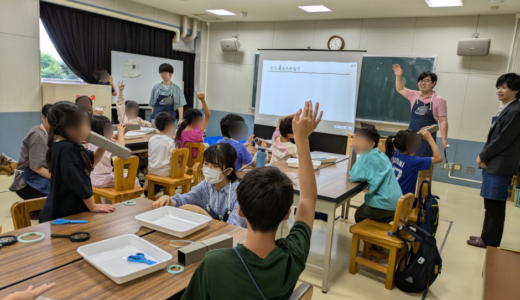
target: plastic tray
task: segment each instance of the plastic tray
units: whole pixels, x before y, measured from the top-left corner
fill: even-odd
[[[339,157],[328,154],[320,153],[311,153],[311,158],[314,160],[320,161],[323,163],[335,163],[337,160],[338,158]]]
[[[158,209],[152,210],[136,216],[137,221],[143,226],[169,234],[176,237],[182,238],[201,229],[205,228],[212,219],[211,217],[195,213],[170,206],[165,206]]]
[[[76,251],[88,262],[116,283],[121,284],[136,279],[164,268],[172,258],[172,255],[164,251],[145,240],[133,234],[128,234],[79,247]],[[144,253],[146,258],[158,262],[153,265],[148,265],[144,263],[135,263],[127,261],[127,257],[137,253]]]
[[[289,167],[297,168],[299,167],[299,163],[297,158],[290,158],[286,160]],[[322,162],[317,160],[312,160],[312,163],[315,170],[317,170],[320,166]]]

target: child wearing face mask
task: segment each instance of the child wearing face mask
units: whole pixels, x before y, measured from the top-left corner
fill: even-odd
[[[125,85],[123,81],[118,82],[119,94],[116,104],[117,111],[119,123],[124,124],[140,124],[141,127],[151,127],[151,123],[143,119],[138,116],[139,111],[139,107],[137,102],[132,100],[125,101],[124,99],[123,92]]]
[[[247,228],[247,224],[246,220],[238,215],[238,205],[236,191],[239,184],[237,178],[234,168],[237,154],[233,146],[226,143],[217,143],[205,150],[204,155],[203,172],[206,179],[194,187],[193,187],[189,193],[183,194],[177,194],[172,197],[164,196],[155,201],[152,206],[154,209],[168,205],[178,207],[210,216],[214,219],[245,228]]]
[[[400,130],[395,136],[389,136],[386,141],[385,145],[386,149],[385,153],[391,160],[395,175],[401,188],[403,195],[410,193],[415,194],[418,175],[418,171],[429,170],[433,164],[439,163],[443,160],[438,147],[430,132],[423,127],[418,135],[413,129]],[[433,157],[417,157],[413,154],[418,151],[421,145],[421,135],[424,140],[428,142],[433,152]]]
[[[99,148],[94,152],[86,149],[79,143],[87,139],[91,130],[90,121],[86,114],[77,106],[67,101],[56,102],[49,113],[47,119],[49,124],[48,149],[46,157],[47,165],[51,174],[50,192],[41,210],[39,219],[40,223],[88,211],[95,212],[111,212],[115,210],[114,205],[96,204],[93,199],[91,180],[89,176],[96,165],[100,162],[106,150]]]

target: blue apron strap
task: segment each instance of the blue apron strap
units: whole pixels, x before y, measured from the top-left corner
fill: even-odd
[[[261,291],[259,287],[254,279],[247,266],[237,249],[234,246],[233,248],[234,250],[237,254],[244,266],[251,279],[255,286],[262,298],[262,299],[266,300],[266,298]]]

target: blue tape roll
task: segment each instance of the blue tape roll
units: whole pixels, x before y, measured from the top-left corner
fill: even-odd
[[[136,205],[136,201],[132,201],[128,200],[130,201],[124,201],[123,203],[124,205],[131,206]]]
[[[17,237],[18,241],[22,243],[26,243],[37,242],[42,240],[45,238],[45,234],[44,233],[36,232],[30,232],[23,234]],[[23,240],[22,238],[29,235],[40,235],[40,238],[32,240]]]
[[[167,269],[168,273],[172,274],[176,274],[180,273],[184,271],[184,267],[180,265],[169,265]],[[180,270],[170,270],[173,268],[177,268]]]

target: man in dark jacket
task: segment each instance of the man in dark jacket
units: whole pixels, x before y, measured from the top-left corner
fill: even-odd
[[[508,189],[512,176],[516,173],[520,160],[520,101],[520,76],[514,73],[509,73],[499,77],[496,84],[498,100],[502,102],[498,113],[493,119],[486,143],[477,160],[477,164],[482,168],[483,180],[480,196],[484,198],[485,218],[482,232],[480,237],[471,236],[467,243],[473,246],[484,248],[488,246],[499,247],[501,242],[504,227]]]

